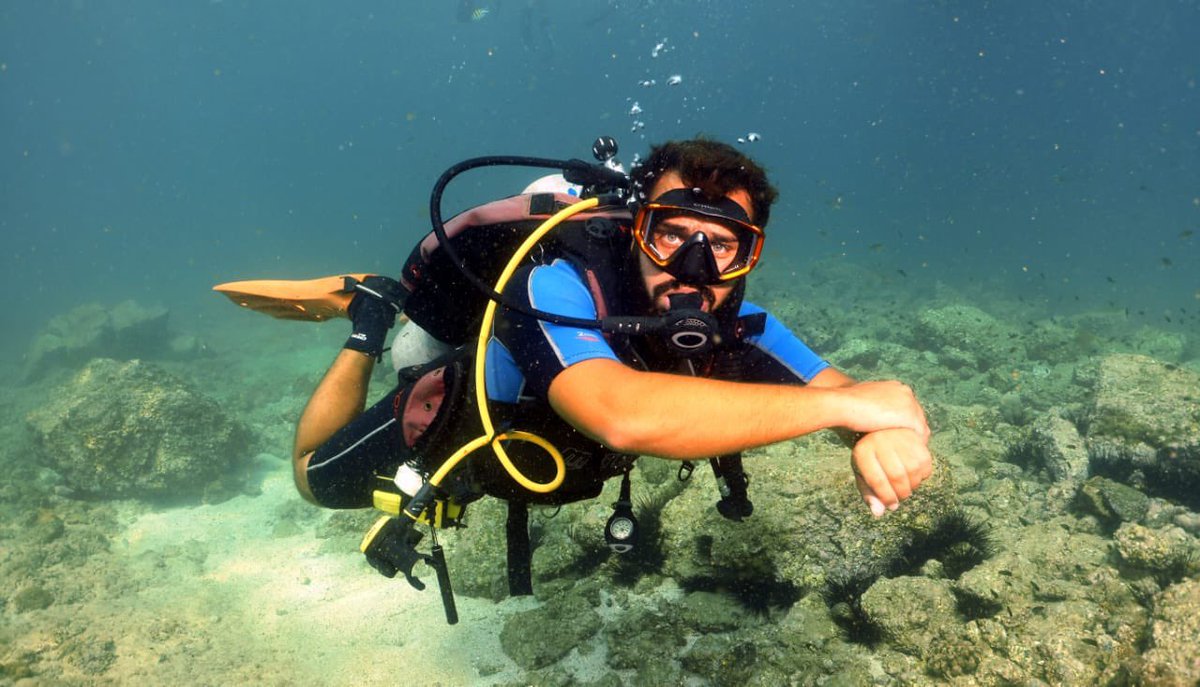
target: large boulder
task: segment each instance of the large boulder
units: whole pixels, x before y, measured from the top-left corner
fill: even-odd
[[[1089,435],[1120,438],[1132,442],[1141,442],[1157,448],[1175,447],[1195,449],[1200,443],[1200,375],[1190,369],[1136,354],[1114,354],[1103,358],[1098,364],[1094,384],[1094,402],[1088,417]]]
[[[825,589],[831,575],[837,577],[849,572],[866,575],[913,573],[928,557],[939,558],[945,550],[932,551],[923,544],[934,534],[942,531],[959,511],[951,470],[942,465],[898,511],[874,520],[855,487],[847,448],[823,432],[795,441],[752,452],[744,460],[750,478],[749,495],[754,505],[754,514],[742,522],[727,521],[714,506],[720,494],[706,465],[697,470],[688,487],[663,508],[661,523],[664,571],[676,579],[710,585],[769,604],[787,605],[792,596]],[[945,541],[946,549],[963,542]]]
[[[1124,523],[1114,534],[1114,548],[1119,558],[1120,565],[1127,576],[1136,578],[1139,574],[1149,574],[1164,583],[1170,583],[1200,571],[1200,545],[1181,528],[1172,526],[1154,529],[1133,523]]]
[[[587,598],[574,595],[561,595],[536,608],[515,613],[508,618],[500,634],[500,641],[505,654],[526,670],[542,668],[559,660],[599,631],[603,623],[601,618]],[[555,628],[550,632],[545,632],[545,628]]]
[[[961,625],[962,621],[956,610],[956,600],[948,580],[919,577],[902,576],[877,581],[862,595],[861,606],[866,618],[876,627],[892,646],[907,654],[926,658],[933,638]]]
[[[1130,483],[1152,494],[1177,501],[1195,510],[1200,510],[1200,374],[1188,369],[1136,354],[1114,354],[1100,360],[1093,373],[1094,400],[1086,417],[1088,444],[1092,472]]]
[[[95,359],[71,379],[52,391],[44,404],[26,417],[39,461],[58,472],[67,486],[77,493],[94,498],[142,498],[158,500],[195,500],[202,497],[215,497],[235,489],[247,458],[254,455],[254,435],[243,424],[228,416],[217,403],[155,365],[139,361],[120,362],[108,359]]]
[[[1074,504],[1079,512],[1095,517],[1107,530],[1115,530],[1124,523],[1136,523],[1145,518],[1150,509],[1151,501],[1143,492],[1126,484],[1100,476],[1096,476],[1079,485]]]

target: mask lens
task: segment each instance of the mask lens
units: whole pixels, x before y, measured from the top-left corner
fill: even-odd
[[[762,233],[758,228],[735,219],[707,214],[688,209],[649,203],[639,213],[636,236],[640,247],[659,267],[665,267],[681,253],[681,249],[697,240],[695,235],[703,232],[722,281],[741,277],[753,267],[761,250]]]

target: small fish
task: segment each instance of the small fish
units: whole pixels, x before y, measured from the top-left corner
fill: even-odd
[[[677,75],[671,75],[666,81],[666,85],[672,86],[681,84],[683,79],[681,75],[675,74]]]
[[[1170,258],[1166,257],[1162,257],[1161,260],[1162,265],[1167,268],[1172,267],[1173,263]]]
[[[1189,229],[1190,230],[1185,230],[1180,233],[1179,237],[1182,241],[1190,238],[1194,235],[1194,231]]]
[[[490,10],[485,7],[481,7],[473,10],[471,14],[471,21],[477,22],[482,20],[490,14]]]

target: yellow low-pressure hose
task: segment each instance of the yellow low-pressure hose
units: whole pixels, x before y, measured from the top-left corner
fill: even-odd
[[[543,437],[525,431],[512,431],[497,435],[490,416],[486,388],[485,367],[486,351],[498,303],[489,299],[482,321],[475,354],[474,373],[476,399],[484,434],[468,442],[452,455],[430,478],[429,484],[437,486],[458,463],[477,449],[489,444],[507,472],[519,485],[535,493],[547,493],[559,488],[565,477],[565,465],[561,453]],[[567,206],[543,222],[517,249],[496,282],[495,291],[502,292],[519,265],[541,238],[559,224],[574,215],[596,207],[599,202],[596,197]],[[525,441],[536,444],[545,450],[554,462],[556,474],[549,482],[541,483],[530,480],[512,462],[502,444],[507,440]]]

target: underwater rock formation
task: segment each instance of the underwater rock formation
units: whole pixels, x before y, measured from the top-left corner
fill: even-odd
[[[1000,393],[970,398],[971,406],[943,400],[928,403],[938,465],[934,475],[899,511],[872,520],[852,484],[846,448],[824,432],[746,454],[754,514],[741,523],[724,519],[714,506],[720,494],[702,461],[688,483],[676,483],[677,463],[645,458],[634,473],[634,495],[653,502],[643,517],[658,532],[641,578],[623,576],[629,559],[606,553],[600,533],[616,494],[614,480],[598,500],[568,506],[551,521],[534,514],[534,590],[547,615],[530,613],[510,627],[508,653],[537,684],[570,684],[566,666],[577,660],[599,661],[629,684],[784,684],[798,676],[839,676],[851,685],[891,679],[900,684],[1194,684],[1194,649],[1200,518],[1152,480],[1170,445],[1186,465],[1195,442],[1188,418],[1196,384],[1163,385],[1153,376],[1176,372],[1170,365],[1135,356],[1110,356],[1085,367],[1078,377],[1065,368],[1045,377],[1040,408],[1026,405],[1034,374],[1003,376],[1022,412],[1007,412],[995,405]],[[456,583],[496,599],[503,595],[504,508],[487,500],[471,506],[475,518],[462,540],[446,536]],[[512,640],[549,617],[582,628],[573,645],[556,640],[531,649]],[[848,339],[842,350],[861,367],[889,369],[892,355]],[[971,366],[963,386],[994,378]],[[1071,396],[1054,391],[1064,379],[1077,382]]]
[[[1180,528],[1172,526],[1159,529],[1153,529],[1134,523],[1125,523],[1114,534],[1114,547],[1125,575],[1136,580],[1139,575],[1151,576],[1164,587],[1176,582],[1187,576],[1200,573],[1200,544]]]
[[[541,668],[557,661],[601,629],[602,622],[600,616],[593,610],[592,604],[587,598],[573,595],[564,595],[556,597],[538,608],[516,613],[509,617],[500,635],[501,644],[506,654],[525,670]]]
[[[939,364],[952,369],[968,366],[984,371],[1008,365],[1012,359],[1025,357],[1017,336],[1016,330],[1006,323],[971,305],[950,305],[943,307],[925,310],[919,313],[913,343],[919,349],[932,351],[937,354]]]
[[[727,521],[713,507],[719,492],[706,466],[699,468],[687,489],[665,507],[662,528],[666,558],[663,572],[696,588],[718,589],[742,599],[745,604],[760,611],[775,607],[786,608],[803,594],[822,591],[831,573],[843,570],[867,571],[876,576],[914,570],[942,553],[911,550],[908,546],[936,528],[956,509],[957,500],[951,470],[935,470],[933,475],[899,511],[874,520],[853,485],[846,446],[822,433],[746,456],[745,465],[750,477],[749,496],[755,506],[754,515],[742,522]]]
[[[1033,471],[1044,471],[1048,481],[1055,482],[1063,481],[1077,484],[1088,478],[1090,467],[1084,440],[1073,423],[1052,412],[1038,417],[1031,426],[1026,436],[1009,451],[1006,459]]]
[[[244,425],[227,415],[218,404],[157,366],[135,360],[128,363],[99,358],[87,364],[75,377],[52,391],[44,404],[26,416],[38,461],[58,472],[67,487],[80,494],[99,499],[128,498],[193,501],[234,491],[240,478],[239,463],[254,455],[254,436]]]
[[[956,611],[956,600],[947,580],[903,576],[895,578],[879,580],[863,594],[861,603],[866,619],[877,628],[888,642],[902,652],[924,658],[934,636],[962,623]]]
[[[1191,685],[1200,684],[1200,654],[1197,650],[1197,643],[1200,636],[1200,580],[1193,579],[1171,586],[1156,600],[1150,640],[1151,648],[1145,653],[1140,677],[1143,684],[1180,685]]]
[[[1104,357],[1098,364],[1094,386],[1094,404],[1088,416],[1089,435],[1100,435],[1144,443],[1156,447],[1177,446],[1182,447],[1200,445],[1200,375],[1190,369],[1163,362],[1146,356],[1133,354],[1115,354]]]
[[[1113,568],[1107,566],[1108,546],[1104,538],[1087,530],[1069,517],[1060,517],[1030,526],[1010,540],[1009,548],[963,575],[952,587],[965,625],[944,631],[934,643],[957,657],[954,661],[936,657],[927,667],[932,674],[946,676],[972,674],[977,684],[1001,684],[1019,676],[1022,683],[1034,678],[1052,684],[1107,684],[1123,674],[1137,655],[1147,618],[1144,606]]]
[[[1089,479],[1079,486],[1074,504],[1078,512],[1093,516],[1109,531],[1115,530],[1124,523],[1136,523],[1145,517],[1150,507],[1150,498],[1139,490],[1127,485],[1098,475]]]
[[[51,319],[35,340],[27,355],[26,378],[37,379],[54,366],[76,367],[96,358],[111,358],[121,360],[140,358],[166,358],[197,353],[202,347],[195,337],[173,333],[169,326],[167,309],[160,307],[148,307],[131,300],[126,300],[109,309],[94,303],[80,306]]]
[[[1093,381],[1094,399],[1085,419],[1092,472],[1128,483],[1153,495],[1175,500],[1194,510],[1200,510],[1200,373],[1140,355],[1117,354],[1104,357],[1095,368]]]

